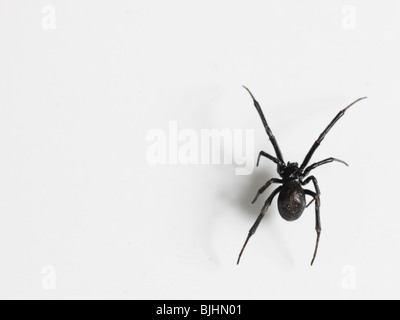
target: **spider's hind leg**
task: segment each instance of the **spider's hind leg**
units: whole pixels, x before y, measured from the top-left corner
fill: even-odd
[[[320,237],[321,231],[320,211],[320,198],[318,194],[314,192],[309,190],[305,190],[305,193],[308,195],[312,196],[316,202],[315,204],[316,216],[316,227],[315,227],[317,234],[316,244],[312,261],[311,260],[311,264],[312,266],[314,262],[317,254]]]
[[[281,191],[282,187],[281,185],[280,187],[279,187],[273,191],[266,201],[256,221],[250,230],[247,237],[245,242],[240,252],[237,262],[237,264],[239,264],[242,254],[250,238],[256,231],[259,225],[271,203],[274,197]]]
[[[313,176],[310,176],[304,181],[300,184],[304,185],[308,184],[311,180],[313,182],[315,190],[318,196],[322,195],[321,194],[317,179]],[[315,197],[313,197],[313,199],[307,204],[306,208],[310,206],[315,200]]]
[[[264,186],[259,189],[253,201],[252,200],[252,204],[254,204],[260,195],[273,183],[282,183],[282,180],[274,178],[273,178],[269,180]]]

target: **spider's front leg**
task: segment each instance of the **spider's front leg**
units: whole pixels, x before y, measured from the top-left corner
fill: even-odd
[[[316,193],[312,191],[308,190],[305,190],[305,194],[312,196],[316,202],[315,204],[316,216],[316,227],[315,227],[317,234],[316,244],[312,261],[311,260],[311,264],[312,266],[314,262],[317,254],[319,242],[321,231],[320,211],[320,196]]]

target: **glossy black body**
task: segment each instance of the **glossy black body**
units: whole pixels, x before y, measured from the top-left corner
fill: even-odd
[[[279,194],[278,201],[278,209],[281,217],[287,221],[294,221],[300,218],[306,207],[306,201],[305,192],[298,180],[291,180],[284,183],[282,188]]]
[[[313,176],[309,176],[310,172],[321,165],[336,161],[347,165],[344,161],[331,157],[308,166],[310,160],[326,135],[338,120],[343,116],[347,109],[357,102],[365,98],[358,99],[339,112],[320,135],[306,155],[300,167],[297,163],[289,163],[285,164],[282,153],[274,136],[265,118],[260,106],[250,91],[245,87],[252,98],[257,111],[262,121],[267,134],[275,151],[275,157],[263,151],[259,152],[257,167],[261,157],[265,157],[272,161],[277,165],[277,169],[280,179],[273,178],[266,182],[259,190],[253,201],[253,204],[258,198],[272,183],[282,184],[272,192],[265,202],[256,221],[250,230],[239,256],[237,263],[239,263],[242,254],[250,238],[256,231],[258,226],[265,214],[275,196],[279,194],[278,201],[278,209],[281,217],[287,221],[294,221],[300,218],[306,207],[315,201],[315,229],[317,233],[317,238],[311,265],[313,264],[317,253],[321,231],[320,210],[320,191],[317,179]],[[315,191],[302,188],[310,182],[313,184]],[[313,200],[306,206],[306,196],[310,196]]]

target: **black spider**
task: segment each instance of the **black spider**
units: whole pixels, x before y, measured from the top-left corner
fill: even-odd
[[[321,232],[320,211],[320,192],[317,180],[314,176],[307,177],[311,171],[321,165],[336,161],[348,165],[343,161],[332,157],[313,164],[309,166],[307,166],[315,151],[318,147],[329,131],[340,118],[344,115],[345,111],[358,101],[367,98],[365,97],[356,100],[339,112],[314,143],[300,166],[296,163],[289,162],[285,164],[283,157],[277,142],[270,128],[258,103],[248,88],[243,87],[248,91],[254,102],[256,108],[262,121],[267,134],[272,144],[275,151],[276,157],[270,155],[262,150],[259,154],[257,164],[258,167],[261,156],[268,158],[277,164],[277,171],[282,179],[270,179],[258,192],[252,203],[254,203],[261,194],[273,183],[279,183],[283,184],[273,191],[266,201],[256,221],[250,230],[246,240],[238,257],[237,264],[239,264],[241,256],[251,236],[255,233],[258,226],[274,197],[279,193],[278,202],[278,210],[283,219],[290,221],[298,220],[306,208],[315,200],[316,218],[316,229],[317,235],[316,244],[313,257],[311,263],[313,265],[317,252]],[[306,190],[301,186],[308,184],[311,180],[316,191]],[[310,195],[313,199],[307,206],[305,195]]]

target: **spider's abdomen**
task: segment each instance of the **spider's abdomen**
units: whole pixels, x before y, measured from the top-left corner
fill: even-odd
[[[295,180],[291,180],[283,184],[282,189],[279,195],[278,200],[278,208],[279,212],[283,219],[289,221],[293,221],[298,219],[302,214],[306,206],[305,193],[299,182]]]

